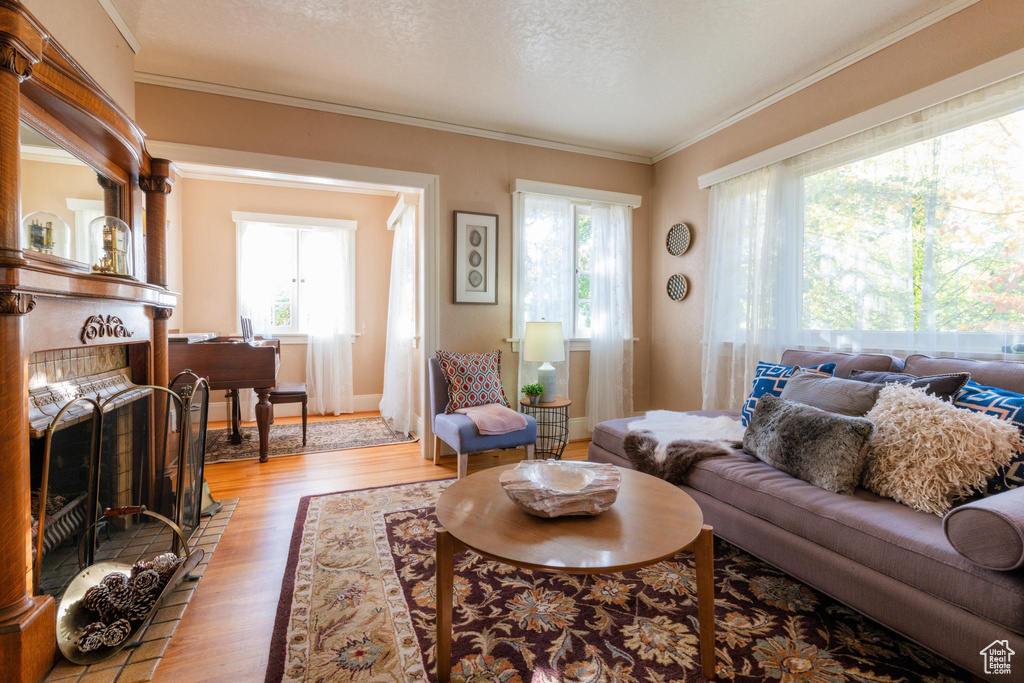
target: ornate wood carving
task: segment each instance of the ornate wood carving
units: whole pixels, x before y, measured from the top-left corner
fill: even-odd
[[[126,328],[123,322],[119,317],[112,315],[103,316],[101,315],[93,315],[87,319],[80,333],[80,340],[84,344],[97,338],[109,337],[118,338],[128,338],[132,337],[134,333]]]
[[[165,194],[169,194],[172,189],[173,183],[170,178],[161,176],[150,176],[145,178],[141,178],[139,182],[141,189],[148,194],[154,193]]]
[[[153,310],[153,315],[154,319],[165,320],[169,319],[172,315],[175,309],[171,308],[155,307]]]
[[[34,295],[17,292],[7,292],[0,293],[0,315],[25,315],[30,312],[35,308],[36,303]]]
[[[39,59],[34,59],[27,54],[27,50],[23,51],[18,49],[13,42],[2,42],[0,45],[0,68],[13,73],[18,77],[19,81],[23,81],[31,76],[33,63]],[[10,41],[10,37],[6,38]]]

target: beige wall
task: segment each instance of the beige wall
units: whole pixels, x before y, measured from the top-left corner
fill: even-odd
[[[132,117],[135,113],[134,53],[97,0],[22,0],[27,9],[40,21],[45,28],[123,109]]]
[[[708,191],[697,189],[698,176],[906,94],[1024,47],[1024,3],[1006,0],[983,0],[972,6],[789,97],[784,100],[656,164],[653,175],[653,212],[650,262],[651,320],[651,368],[650,403],[652,407],[681,410],[700,408],[701,337],[704,309],[705,249],[707,242]],[[671,257],[664,248],[664,237],[669,227],[676,221],[688,221],[694,228],[693,246],[683,257]],[[691,283],[691,294],[682,302],[671,302],[665,293],[665,282],[675,271],[685,273]]]
[[[187,178],[176,183],[172,195],[177,195],[181,205],[181,247],[180,257],[183,288],[183,313],[181,327],[187,331],[209,331],[224,334],[239,333],[236,291],[236,226],[230,212],[238,211],[349,220],[356,220],[356,331],[362,333],[353,346],[354,391],[356,395],[379,395],[382,390],[391,253],[393,233],[387,229],[386,221],[397,200],[395,196],[386,196],[291,188]],[[305,382],[306,344],[283,342],[279,380],[293,382]],[[171,247],[169,255],[170,272],[174,271],[175,256]]]
[[[172,171],[171,181],[173,181],[172,192],[167,196],[166,207],[166,217],[169,226],[166,238],[166,258],[167,286],[170,291],[181,294],[183,290],[183,271],[182,252],[184,227],[183,218],[183,205],[182,178]],[[184,298],[180,297],[173,313],[168,322],[168,330],[184,330],[184,317],[185,303]]]
[[[650,251],[650,166],[322,112],[141,84],[136,89],[137,120],[148,133],[149,139],[436,174],[440,177],[441,251],[440,288],[441,293],[440,338],[442,348],[458,351],[478,351],[496,348],[503,350],[503,377],[509,396],[515,393],[516,360],[505,340],[511,333],[511,209],[510,181],[521,178],[643,195],[643,205],[634,212],[634,329],[640,340],[635,347],[634,393],[637,411],[648,407],[649,321],[650,281],[646,274]],[[454,209],[499,214],[498,306],[452,304],[452,213]],[[572,416],[585,415],[588,354],[577,352],[572,355]],[[185,292],[186,326],[190,330],[203,319],[195,299]],[[185,271],[186,291],[190,277]]]

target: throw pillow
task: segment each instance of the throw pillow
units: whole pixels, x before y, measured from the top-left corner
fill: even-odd
[[[741,408],[741,423],[744,427],[748,425],[758,402],[765,395],[780,396],[790,376],[797,370],[800,366],[789,366],[761,361],[756,365],[751,391]],[[829,376],[834,374],[836,365],[833,361],[812,367],[802,368],[808,371]]]
[[[846,495],[852,494],[860,482],[874,428],[868,419],[834,414],[817,408],[773,396],[764,396],[758,403],[743,440],[744,451],[782,471],[824,489]]]
[[[954,399],[954,406],[989,415],[1013,424],[1019,430],[1024,431],[1024,395],[994,387],[981,385],[970,380]],[[1003,491],[1024,486],[1024,450],[1017,450],[1009,464],[1001,469],[995,476],[990,479],[982,495],[994,495]]]
[[[850,374],[850,379],[873,384],[888,384],[893,383],[906,385],[916,388],[924,388],[926,393],[935,395],[946,401],[952,401],[954,397],[966,384],[970,378],[970,373],[955,373],[924,376],[918,376],[907,373],[853,370]]]
[[[883,388],[873,409],[865,416],[875,424],[876,429],[862,485],[879,495],[893,499],[912,508],[942,516],[950,510],[955,501],[985,487],[987,481],[1008,464],[1018,448],[1024,445],[1021,434],[1013,424],[988,415],[959,408],[934,396],[927,395],[923,389],[890,383]]]
[[[801,370],[797,372],[789,379],[781,393],[781,398],[821,409],[833,413],[862,418],[874,405],[882,385],[822,375]]]
[[[482,354],[470,353],[457,353],[438,351],[437,358],[448,383],[448,402],[445,413],[453,413],[458,409],[491,404],[509,405],[502,387],[500,375],[500,366],[501,350],[496,350]]]

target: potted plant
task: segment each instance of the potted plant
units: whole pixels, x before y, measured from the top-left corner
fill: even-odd
[[[523,386],[523,392],[529,399],[531,405],[538,405],[540,396],[544,393],[544,388],[543,384],[538,383],[534,383]]]

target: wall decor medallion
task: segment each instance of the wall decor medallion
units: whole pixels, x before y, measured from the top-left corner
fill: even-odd
[[[691,230],[688,224],[680,222],[675,224],[669,229],[666,239],[666,248],[670,255],[677,256],[684,254],[690,246],[691,242]]]
[[[132,337],[134,333],[128,330],[121,319],[117,316],[111,315],[104,316],[100,315],[93,315],[87,319],[80,333],[80,340],[84,345],[95,339],[107,337],[120,338],[128,338]]]
[[[680,301],[684,299],[688,292],[688,282],[685,276],[681,274],[674,274],[669,279],[667,283],[667,292],[670,299],[674,301]]]
[[[454,211],[454,238],[455,242],[454,277],[454,303],[497,304],[497,236],[498,216],[494,214]]]

